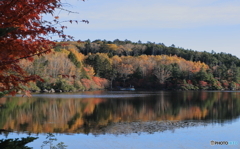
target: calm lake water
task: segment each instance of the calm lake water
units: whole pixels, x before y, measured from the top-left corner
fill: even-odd
[[[5,130],[9,130],[12,132],[2,131],[0,139],[18,138],[31,136],[40,138],[28,144],[29,147],[40,148],[49,133],[53,134],[57,139],[54,143],[55,146],[58,142],[64,142],[68,149],[91,149],[96,148],[105,149],[122,148],[141,149],[170,148],[180,148],[184,149],[203,148],[240,148],[240,92],[225,91],[221,92],[217,91],[160,91],[156,92],[142,91],[92,91],[88,92],[67,94],[34,94],[31,98],[15,97],[8,97],[0,98],[0,129]],[[112,133],[108,130],[115,124],[128,124],[134,122],[142,123],[147,122],[163,122],[169,122],[183,121],[188,122],[204,122],[206,125],[183,127],[178,127],[149,133],[145,131],[141,132],[141,129],[137,129],[137,132],[121,133]],[[234,142],[236,145],[210,145],[210,141],[225,141]],[[48,145],[43,148],[49,148]]]

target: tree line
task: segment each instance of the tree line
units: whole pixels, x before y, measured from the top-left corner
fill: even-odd
[[[83,42],[58,42],[52,52],[41,57],[35,57],[33,62],[24,59],[20,63],[21,67],[31,75],[38,75],[46,81],[44,82],[31,83],[31,87],[39,90],[50,89],[65,91],[72,91],[98,89],[122,87],[134,86],[135,88],[146,89],[170,89],[189,90],[206,89],[213,90],[230,89],[235,90],[240,88],[239,82],[240,78],[239,59],[231,54],[210,52],[200,52],[176,47],[173,45],[168,47],[163,44],[149,43],[142,43],[140,42],[134,43],[128,40],[123,41],[117,40],[112,41],[98,40],[92,41],[88,40]]]
[[[200,61],[206,63],[206,64],[211,66],[220,65],[225,65],[227,68],[233,64],[240,66],[240,60],[235,56],[223,52],[219,53],[217,53],[213,51],[210,53],[205,51],[203,52],[195,51],[191,49],[186,49],[179,47],[177,47],[173,44],[169,47],[165,45],[162,43],[157,43],[151,42],[143,43],[140,41],[136,42],[132,42],[128,40],[122,41],[121,41],[117,39],[113,41],[99,40],[92,41],[88,40],[87,40],[80,45],[81,46],[77,45],[78,50],[85,55],[89,53],[108,53],[110,57],[111,56],[115,55],[122,56],[130,56],[151,55],[176,55],[190,61]]]

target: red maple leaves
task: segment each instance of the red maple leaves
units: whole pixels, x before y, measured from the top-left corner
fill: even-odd
[[[9,91],[14,94],[17,90],[21,90],[23,85],[25,85],[30,81],[42,80],[38,76],[25,73],[22,68],[18,64],[19,60],[26,59],[33,60],[33,56],[37,55],[40,56],[43,54],[48,53],[52,49],[56,42],[51,41],[47,36],[51,35],[56,34],[60,37],[64,38],[71,37],[64,35],[63,29],[67,27],[58,28],[48,21],[42,20],[41,14],[52,14],[58,8],[62,7],[60,0],[1,0],[0,3],[0,54],[0,92],[5,91]],[[59,19],[56,16],[55,19]],[[55,23],[59,23],[56,20]],[[87,23],[89,22],[83,21]]]

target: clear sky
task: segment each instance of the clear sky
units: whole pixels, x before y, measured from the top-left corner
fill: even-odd
[[[92,41],[96,39],[104,39],[113,41],[115,39],[125,40],[126,39],[136,42],[140,40],[143,42],[151,41],[157,43],[163,43],[168,46],[173,44],[177,47],[182,47],[186,49],[190,49],[200,51],[206,51],[210,52],[213,50],[216,52],[223,52],[232,54],[240,58],[240,0],[87,0],[83,2],[80,0],[64,0],[62,1],[71,4],[71,6],[66,6],[67,9],[79,12],[79,14],[69,14],[62,12],[58,13],[61,20],[76,19],[80,20],[84,19],[89,20],[89,24],[82,23],[78,24],[64,24],[68,26],[68,28],[65,33],[74,36],[76,40],[85,40],[89,39]]]

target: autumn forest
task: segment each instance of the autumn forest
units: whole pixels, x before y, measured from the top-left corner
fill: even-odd
[[[20,65],[28,74],[40,76],[44,81],[31,82],[25,88],[32,91],[59,92],[80,91],[104,89],[115,89],[118,87],[126,87],[133,86],[137,89],[178,90],[236,90],[240,89],[240,61],[237,57],[230,54],[211,52],[199,52],[178,47],[174,45],[168,47],[161,43],[150,43],[152,42],[143,43],[140,41],[136,43],[128,40],[122,41],[117,39],[113,41],[99,40],[92,41],[88,40],[81,42],[75,42],[71,41],[65,42],[57,42],[51,53],[39,57],[35,56],[33,62],[24,59],[20,61]]]
[[[199,126],[206,122],[210,124],[217,122],[223,124],[229,121],[236,121],[240,114],[240,93],[236,91],[204,91],[208,90],[240,90],[240,58],[227,53],[205,52],[195,51],[191,49],[187,49],[173,45],[167,46],[163,43],[122,40],[117,39],[110,41],[101,39],[93,40],[78,40],[74,36],[64,33],[68,27],[75,31],[69,24],[80,24],[89,25],[89,21],[83,18],[88,6],[78,7],[74,1],[74,8],[67,1],[57,0],[0,0],[0,114],[0,132],[3,136],[0,140],[0,148],[19,148],[30,149],[25,145],[39,138],[30,136],[33,134],[43,138],[46,132],[48,141],[43,141],[41,148],[45,147],[64,149],[68,146],[61,142],[55,146],[52,142],[57,140],[52,133],[61,133],[69,147],[85,148],[92,144],[99,148],[98,141],[91,142],[86,140],[90,137],[80,133],[97,135],[104,134],[104,139],[100,136],[103,144],[102,148],[114,148],[109,142],[117,144],[123,148],[139,148],[130,146],[132,142],[131,137],[122,136],[115,141],[109,141],[109,134],[127,134],[144,132],[143,137],[147,137],[154,133],[194,126]],[[163,136],[165,140],[180,140],[179,145],[188,143],[183,142],[186,132],[181,138],[181,132],[177,139]],[[156,137],[149,143],[144,141],[144,147],[156,142],[158,147],[162,144],[170,144],[158,142],[160,137]],[[194,135],[202,138],[213,135],[211,131],[200,134],[193,131]],[[80,31],[85,27],[79,26],[76,30],[77,34],[84,36]],[[233,129],[222,136],[233,135],[236,131]],[[93,22],[95,17],[99,21],[104,22],[91,12]],[[218,137],[223,129],[216,127]],[[77,15],[76,20],[72,20],[71,14]],[[125,141],[126,147],[121,146],[121,140]],[[34,143],[34,148],[38,148],[40,143]],[[86,142],[86,145],[82,144],[80,140]],[[90,4],[95,6],[99,7],[99,4]],[[75,12],[75,9],[85,13]],[[99,36],[94,31],[94,37]],[[138,136],[133,136],[136,141]],[[194,141],[192,145],[197,146]],[[227,126],[226,130],[231,127]]]
[[[35,92],[60,92],[81,91],[105,89],[115,89],[123,87],[133,87],[139,90],[154,89],[161,90],[240,90],[240,61],[237,57],[230,54],[211,52],[198,52],[190,49],[186,49],[173,45],[167,46],[162,43],[155,43],[151,42],[143,43],[141,41],[135,42],[128,40],[122,41],[116,38],[114,41],[100,40],[91,41],[89,40],[75,42],[73,37],[64,33],[64,29],[68,27],[63,25],[63,22],[76,23],[80,22],[88,24],[89,20],[63,20],[53,13],[57,10],[63,10],[69,13],[73,13],[69,10],[63,9],[65,5],[59,0],[40,1],[36,0],[32,2],[21,0],[5,1],[0,1],[0,12],[2,17],[0,19],[0,46],[1,50],[0,57],[0,96],[7,94],[15,95],[19,91],[24,91],[27,96],[29,94],[28,90]],[[41,14],[52,15],[52,20],[44,20]],[[62,42],[54,41],[50,38],[54,35],[59,37]]]

